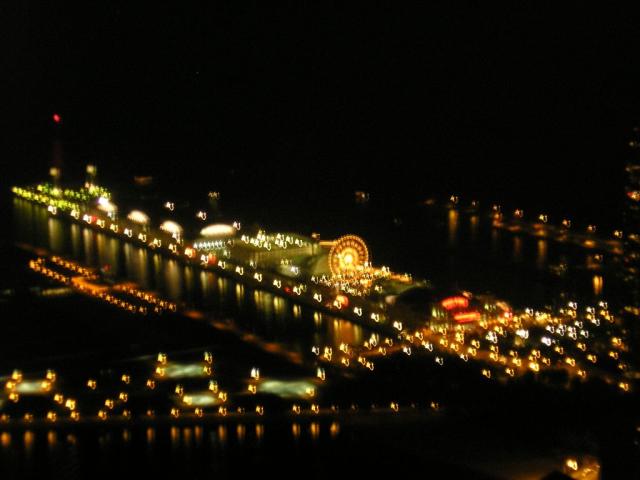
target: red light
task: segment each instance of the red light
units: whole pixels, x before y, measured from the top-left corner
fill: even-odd
[[[349,304],[349,300],[347,296],[340,294],[336,296],[335,301],[337,307],[341,309],[342,308],[347,308]]]
[[[454,315],[454,320],[458,323],[467,323],[474,322],[480,320],[481,316],[478,311],[470,311],[468,312],[464,312],[458,313]]]
[[[640,201],[640,191],[629,191],[628,193],[627,191],[627,196],[632,200],[636,201]]]
[[[441,303],[443,307],[447,310],[458,309],[463,308],[467,308],[469,304],[469,300],[463,296],[456,296],[450,297],[444,299]]]
[[[62,120],[60,115],[56,113],[55,112],[52,116],[53,121],[57,124],[61,123],[61,119]]]

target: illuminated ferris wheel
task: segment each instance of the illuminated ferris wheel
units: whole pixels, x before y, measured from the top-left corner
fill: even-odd
[[[345,276],[353,275],[367,266],[369,259],[369,254],[368,249],[363,239],[355,235],[347,235],[337,239],[331,247],[329,254],[329,265],[331,272],[334,276],[340,275]]]

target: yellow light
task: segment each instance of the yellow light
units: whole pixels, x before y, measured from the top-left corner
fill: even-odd
[[[202,237],[214,238],[219,237],[230,237],[235,235],[237,231],[233,226],[225,224],[211,224],[204,228],[199,232]]]
[[[363,268],[369,263],[369,253],[365,242],[360,237],[353,235],[346,235],[336,240],[331,247],[329,254],[329,266],[333,275],[335,276],[355,273],[359,269]]]
[[[566,460],[565,464],[570,470],[577,471],[578,469],[578,464],[577,460],[573,458],[570,458]]]
[[[160,225],[160,229],[167,232],[171,234],[181,235],[183,231],[182,227],[178,224],[176,222],[170,221],[165,221]]]

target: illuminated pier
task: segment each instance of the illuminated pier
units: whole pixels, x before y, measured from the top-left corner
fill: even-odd
[[[582,383],[597,377],[622,395],[636,389],[637,373],[629,359],[629,344],[623,325],[604,300],[589,306],[570,301],[555,309],[513,309],[508,303],[486,296],[454,291],[439,297],[424,283],[414,280],[410,275],[394,273],[387,267],[373,267],[368,247],[361,238],[349,234],[331,242],[289,232],[274,233],[263,230],[247,232],[240,222],[206,224],[206,211],[194,212],[197,227],[195,234],[171,216],[175,204],[165,202],[168,219],[153,225],[150,215],[136,208],[121,214],[109,190],[90,184],[76,190],[46,184],[28,188],[13,188],[17,197],[36,204],[39,218],[54,217],[83,226],[82,232],[94,231],[131,244],[205,271],[209,270],[236,281],[236,291],[243,292],[243,285],[276,294],[273,305],[284,296],[292,301],[294,318],[301,305],[311,306],[314,322],[325,311],[369,327],[365,334],[335,341],[315,334],[299,349],[287,349],[280,343],[263,341],[252,332],[216,321],[212,325],[232,332],[243,342],[281,356],[309,371],[303,381],[285,381],[268,377],[253,366],[247,378],[235,379],[235,389],[222,389],[212,375],[217,374],[211,351],[195,362],[168,362],[166,354],[160,354],[145,378],[135,378],[137,391],[129,386],[104,394],[97,409],[83,406],[83,418],[90,422],[127,421],[130,417],[176,421],[233,416],[261,417],[266,410],[261,394],[280,394],[288,403],[292,415],[333,414],[332,400],[318,394],[337,377],[375,376],[391,357],[449,374],[454,370],[469,371],[477,380],[501,384],[531,378],[546,383],[557,377],[563,389],[572,382]],[[193,318],[205,318],[204,313],[183,309],[179,299],[171,301],[127,281],[108,281],[98,268],[91,268],[59,256],[40,255],[28,264],[34,272],[136,315],[177,312]],[[127,400],[142,393],[172,401],[169,409],[150,404],[145,412],[131,411]],[[399,299],[412,291],[431,295],[416,313]],[[58,408],[35,419],[54,424],[80,410]],[[5,390],[10,403],[20,403],[19,376],[7,382]],[[394,398],[385,397],[384,409],[395,413],[407,407]],[[95,395],[103,380],[92,376],[86,381],[87,394]],[[193,388],[179,377],[198,379],[202,383]],[[46,391],[55,400],[56,391]],[[76,391],[68,394],[76,401]]]
[[[362,239],[354,235],[346,235],[334,241],[325,241],[293,233],[273,233],[262,230],[246,233],[238,220],[231,224],[217,223],[206,225],[192,238],[187,235],[183,226],[173,220],[166,220],[155,227],[146,212],[134,208],[124,216],[112,198],[112,193],[106,188],[88,182],[79,189],[62,188],[56,184],[45,183],[26,188],[15,187],[11,190],[17,197],[45,206],[50,215],[70,220],[121,239],[204,269],[211,269],[247,284],[291,298],[296,302],[383,330],[393,331],[394,301],[399,295],[414,289],[427,289],[427,282],[414,280],[411,275],[394,273],[387,267],[374,267],[370,260],[368,248]],[[164,207],[170,214],[175,208],[174,202],[165,202]],[[194,215],[200,220],[207,220],[206,211],[199,211]]]

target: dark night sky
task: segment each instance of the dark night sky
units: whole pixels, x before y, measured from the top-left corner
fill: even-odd
[[[595,208],[618,195],[627,137],[640,112],[637,21],[622,5],[587,6],[587,2],[565,3],[562,12],[552,3],[510,2],[487,9],[488,2],[424,7],[362,4],[346,6],[341,2],[288,2],[275,6],[261,2],[202,2],[202,6],[156,3],[144,7],[123,1],[78,3],[72,7],[62,2],[22,2],[6,5],[4,44],[10,46],[8,70],[9,104],[18,114],[9,118],[10,150],[40,172],[50,159],[33,145],[49,145],[51,134],[50,114],[57,110],[63,117],[68,162],[97,161],[102,169],[171,174],[177,182],[201,182],[233,167],[251,184],[277,186],[311,183],[320,191],[351,191],[359,186],[392,195],[404,190],[417,198],[430,194],[456,192],[485,198],[544,206],[574,202],[575,208]]]

